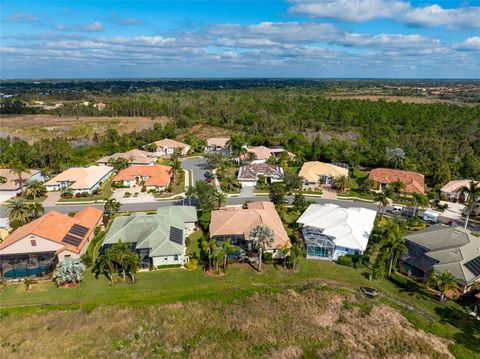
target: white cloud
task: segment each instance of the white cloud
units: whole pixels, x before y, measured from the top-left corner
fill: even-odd
[[[392,20],[410,25],[425,27],[442,26],[446,26],[451,29],[468,28],[480,28],[480,7],[461,7],[448,9],[436,4],[419,7],[414,7],[408,2],[400,0],[288,0],[292,5],[288,12],[292,14],[301,14],[319,18],[329,18],[349,22],[362,22],[382,18],[387,18]]]
[[[460,50],[471,51],[480,51],[480,36],[475,36],[473,37],[467,38],[463,43],[454,45],[456,46],[453,47]]]
[[[103,30],[104,29],[103,25],[99,22],[93,22],[93,23],[77,25],[77,30],[81,32],[99,32]]]
[[[14,13],[7,17],[7,20],[13,22],[27,22],[32,23],[39,22],[39,21],[33,14],[27,13]]]

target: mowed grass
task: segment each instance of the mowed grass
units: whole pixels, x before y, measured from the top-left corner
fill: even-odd
[[[444,305],[439,304],[425,294],[408,292],[385,279],[381,279],[370,282],[363,276],[365,269],[355,269],[324,261],[302,260],[300,272],[294,273],[272,265],[266,266],[265,273],[259,274],[249,265],[230,265],[225,276],[214,277],[206,275],[200,268],[193,271],[178,269],[163,271],[144,272],[137,274],[137,284],[118,284],[111,287],[103,276],[97,279],[88,272],[83,282],[79,287],[71,289],[56,288],[53,282],[41,281],[30,294],[26,292],[22,284],[11,284],[6,286],[0,296],[1,312],[5,315],[55,311],[63,309],[78,310],[90,310],[102,305],[122,307],[135,307],[154,304],[168,304],[189,301],[201,301],[221,299],[229,301],[247,297],[253,294],[314,284],[318,285],[322,284],[332,288],[345,287],[358,292],[359,286],[370,286],[378,289],[387,296],[386,302],[395,306],[393,299],[414,306],[418,312],[402,309],[415,326],[456,342],[451,348],[459,358],[473,358],[480,349],[480,327],[470,319],[465,317],[465,313],[460,306],[452,302]],[[422,317],[425,313],[433,322]]]
[[[13,314],[3,317],[3,328],[13,328],[3,331],[0,357],[17,358],[33,357],[38,358],[205,358],[338,358],[352,357],[373,358],[401,358],[408,354],[412,358],[451,358],[447,341],[415,329],[397,310],[344,290],[333,290],[327,287],[310,287],[266,292],[225,301],[222,297],[206,301],[122,308],[110,306],[104,306],[91,310],[52,312],[30,315]]]

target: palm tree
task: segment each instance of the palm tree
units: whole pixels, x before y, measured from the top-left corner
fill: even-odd
[[[235,247],[236,246],[231,245],[231,239],[224,240],[226,241],[221,242],[220,247],[223,253],[223,269],[225,270],[227,267],[227,262],[228,254],[232,252]]]
[[[27,223],[31,214],[31,208],[24,199],[20,198],[14,198],[8,203],[7,208],[7,212],[10,222],[17,221],[22,224]]]
[[[156,152],[157,150],[157,145],[155,143],[151,143],[149,144],[148,144],[144,146],[144,150],[150,152]]]
[[[19,162],[18,162],[14,164],[10,170],[10,172],[14,174],[18,177],[17,181],[20,187],[20,193],[23,193],[23,179],[22,177],[27,168],[26,167],[23,163]]]
[[[174,183],[175,181],[176,180],[178,171],[181,170],[181,163],[176,155],[172,155],[172,156],[170,159],[169,164],[172,168],[173,178]]]
[[[344,192],[349,188],[349,179],[346,175],[342,175],[337,177],[336,176],[334,183],[334,188],[343,193]]]
[[[33,285],[38,284],[38,281],[33,277],[27,277],[24,279],[25,291],[31,291],[33,289]]]
[[[46,192],[46,188],[45,187],[40,181],[34,180],[29,180],[31,181],[27,181],[25,195],[26,193],[27,198],[32,199],[35,201],[38,197],[40,197],[44,196]]]
[[[429,201],[428,202],[428,197],[422,194],[415,192],[414,192],[411,199],[414,210],[413,216],[415,217],[417,215],[417,211],[419,207],[422,208],[426,207],[428,205]]]
[[[205,239],[201,241],[200,246],[202,252],[207,261],[206,266],[208,269],[212,269],[213,267],[214,252],[217,250],[217,244],[215,240],[213,239]]]
[[[31,217],[34,219],[36,219],[43,215],[45,211],[44,207],[43,207],[42,203],[38,202],[33,202],[35,203],[30,204]]]
[[[388,198],[385,192],[383,191],[382,191],[375,196],[375,202],[378,202],[379,210],[381,214],[381,218],[383,218],[384,212],[386,207],[389,203]]]
[[[390,183],[390,186],[393,190],[397,196],[399,195],[401,191],[405,189],[406,187],[405,183],[399,180],[397,180]]]
[[[240,187],[240,184],[236,178],[228,176],[229,177],[226,177],[221,185],[221,189],[226,192],[231,192]]]
[[[7,178],[3,176],[0,176],[0,184],[3,184],[7,182]]]
[[[73,190],[70,188],[64,188],[61,193],[62,198],[69,198],[73,196]]]
[[[404,240],[401,235],[399,226],[395,223],[391,221],[387,221],[389,222],[383,227],[384,231],[384,242],[382,246],[381,245],[381,250],[389,253],[389,267],[388,276],[390,276],[393,268],[394,261],[398,254],[402,253],[406,253],[408,250],[405,244]]]
[[[430,279],[430,282],[440,290],[441,294],[440,301],[442,302],[445,300],[447,291],[457,288],[457,278],[447,270],[443,272],[435,272]]]
[[[373,189],[375,185],[375,183],[372,179],[368,178],[365,178],[362,184],[362,189],[366,192],[367,192]]]
[[[105,212],[110,216],[119,210],[121,204],[117,200],[112,198],[107,200],[104,205]]]
[[[280,251],[283,255],[283,264],[284,268],[286,268],[288,256],[290,255],[291,251],[291,242],[289,239],[280,249]]]
[[[466,207],[466,219],[464,227],[466,229],[468,225],[469,220],[471,213],[475,210],[476,206],[480,203],[480,182],[470,181],[468,186],[465,186],[459,189],[459,193],[466,196],[465,209]]]
[[[242,154],[244,147],[245,141],[243,137],[238,135],[232,135],[226,144],[228,145],[232,154],[238,157]]]
[[[101,255],[97,257],[94,263],[92,268],[92,272],[97,279],[100,274],[105,275],[111,284],[113,281],[113,275],[115,268],[115,264],[108,250]]]
[[[260,272],[262,271],[262,267],[263,251],[267,249],[273,243],[274,239],[274,234],[273,230],[269,227],[263,224],[262,224],[255,227],[251,229],[250,235],[251,239],[257,248],[259,256],[258,257],[259,264],[258,271]]]

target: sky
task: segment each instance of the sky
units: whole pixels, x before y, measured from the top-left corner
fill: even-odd
[[[40,1],[0,0],[0,79],[97,78],[230,78],[238,77],[324,78],[480,78],[480,0],[453,1],[359,0],[181,1],[76,1]]]

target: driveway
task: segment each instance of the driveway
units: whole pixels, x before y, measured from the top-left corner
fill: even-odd
[[[118,202],[122,203],[141,203],[154,202],[156,201],[155,197],[151,194],[146,192],[141,192],[141,187],[136,187],[132,188],[123,188],[115,189],[111,198],[115,198]],[[124,197],[125,192],[130,192],[132,195],[128,198]],[[134,193],[138,193],[137,197],[134,197]]]
[[[201,157],[197,158],[194,158],[182,160],[181,164],[183,169],[185,170],[189,170],[192,175],[192,182],[194,185],[197,181],[201,181],[205,179],[205,175],[204,177],[205,172],[209,170],[208,166],[207,161],[205,158]]]
[[[55,204],[60,200],[61,196],[61,192],[57,191],[55,192],[47,192],[46,194],[47,198],[43,201],[42,205],[45,207],[56,205]]]

